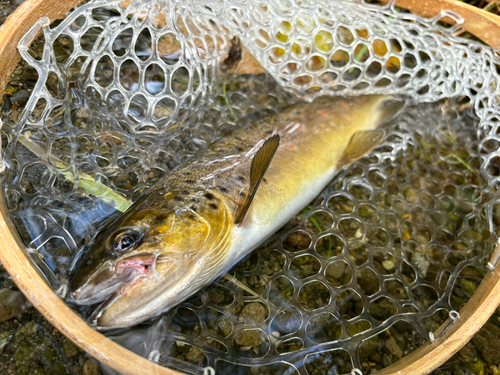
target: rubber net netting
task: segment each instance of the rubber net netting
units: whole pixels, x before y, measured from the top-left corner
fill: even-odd
[[[481,43],[455,36],[463,19],[447,11],[432,20],[421,19],[399,8],[352,1],[153,1],[116,1],[89,1],[52,25],[42,18],[19,45],[25,64],[35,68],[39,78],[23,111],[5,113],[2,134],[6,172],[3,185],[11,213],[31,256],[56,291],[65,295],[69,262],[115,209],[110,197],[118,193],[132,201],[166,173],[189,160],[212,141],[300,100],[310,100],[320,95],[392,94],[407,98],[409,105],[386,126],[387,136],[375,151],[341,171],[323,193],[262,247],[234,267],[227,275],[178,307],[149,323],[111,335],[117,342],[152,360],[194,374],[214,368],[217,374],[327,374],[364,373],[389,365],[436,336],[442,323],[459,319],[458,311],[473,294],[486,269],[495,266],[496,225],[498,221],[497,189],[500,172],[497,53]],[[256,58],[268,74],[240,74],[235,67],[246,53]],[[455,27],[446,27],[439,22],[444,15],[456,19]]]

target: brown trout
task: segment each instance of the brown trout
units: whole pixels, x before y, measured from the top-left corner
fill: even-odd
[[[376,128],[390,116],[394,114],[393,101],[381,96],[368,96],[355,99],[322,97],[313,102],[295,105],[272,117],[257,121],[251,130],[236,131],[232,137],[217,140],[195,160],[170,173],[142,195],[125,213],[105,226],[92,240],[87,251],[78,262],[79,266],[73,278],[69,297],[72,302],[82,305],[101,303],[90,316],[89,323],[99,329],[124,327],[136,324],[170,309],[215,280],[287,222],[317,196],[332,179],[339,168],[360,157],[378,145],[383,136],[383,131]]]

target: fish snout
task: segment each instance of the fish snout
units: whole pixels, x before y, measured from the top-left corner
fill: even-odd
[[[112,267],[103,267],[95,273],[79,283],[73,283],[69,297],[69,301],[78,305],[88,305],[104,301],[106,299],[128,278],[129,274],[123,273],[119,276],[118,276]]]

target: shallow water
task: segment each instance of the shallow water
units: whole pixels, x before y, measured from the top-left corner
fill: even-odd
[[[481,199],[492,200],[492,194],[476,169],[478,160],[471,151],[477,134],[468,127],[475,121],[448,108],[449,114],[442,114],[443,105],[422,105],[409,109],[388,128],[389,132],[385,142],[375,152],[341,172],[319,198],[294,219],[271,241],[234,267],[227,276],[150,325],[143,324],[134,331],[112,335],[118,342],[133,349],[141,341],[141,354],[155,358],[161,363],[186,371],[194,371],[192,365],[214,367],[217,373],[253,373],[257,369],[271,373],[293,373],[294,368],[312,374],[336,371],[347,374],[354,367],[366,372],[387,366],[421,345],[448,317],[448,311],[459,310],[472,294],[482,278],[492,239]]]
[[[482,178],[474,150],[478,148],[473,118],[452,108],[450,102],[410,107],[386,127],[388,134],[382,145],[371,154],[340,172],[321,196],[307,207],[266,245],[235,266],[227,276],[167,314],[130,330],[110,333],[110,337],[140,354],[169,366],[196,373],[209,364],[219,373],[253,373],[252,365],[273,373],[291,373],[297,369],[312,374],[331,370],[346,373],[357,367],[364,371],[387,366],[421,345],[448,317],[448,312],[462,307],[482,278],[492,238],[485,210],[494,195]],[[70,184],[65,190],[47,186],[47,181],[57,180],[57,171],[39,172],[41,162],[22,147],[11,147],[14,153],[6,155],[13,164],[26,166],[18,176],[10,172],[9,194],[18,194],[16,218],[29,246],[37,248],[58,283],[65,283],[71,258],[102,224],[102,218],[113,212],[112,208]],[[105,137],[95,136],[80,158],[77,152],[76,165],[98,160],[115,148],[116,154],[134,159],[127,150],[140,154],[134,163],[121,163],[121,156],[107,156],[108,163],[97,167],[110,187],[131,196],[150,184],[151,169],[159,170],[157,178],[196,153],[186,145],[190,138],[181,138],[175,148],[149,142],[150,134],[135,134],[133,138],[111,122]],[[264,77],[231,83],[239,89],[238,95],[267,107],[255,88],[255,84],[266,85],[268,97],[280,97],[282,107],[288,97]],[[220,123],[203,120],[215,130],[204,139],[192,128],[190,135],[206,142],[227,132]],[[71,150],[83,148],[68,142],[66,147],[56,149],[58,158],[71,162]],[[30,138],[39,141],[44,139],[43,129],[30,129]],[[152,158],[163,146],[174,159]],[[243,104],[232,98],[231,106],[239,115]],[[256,111],[241,122],[243,126],[260,115]],[[44,141],[53,146],[62,136],[49,134],[55,139]],[[30,184],[22,185],[23,175]],[[146,141],[147,147],[136,147]],[[131,183],[132,173],[138,177]],[[226,112],[229,124],[232,115]],[[177,165],[167,165],[177,159]],[[129,177],[117,179],[117,174]],[[26,170],[34,164],[33,172]]]

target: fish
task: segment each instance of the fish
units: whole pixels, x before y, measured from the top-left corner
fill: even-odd
[[[284,225],[320,194],[340,169],[374,149],[385,136],[380,126],[397,112],[396,107],[401,108],[401,103],[388,96],[362,96],[356,98],[320,97],[312,102],[293,105],[275,115],[255,122],[251,128],[236,130],[231,136],[218,139],[190,162],[165,176],[139,197],[127,211],[104,226],[92,239],[75,263],[68,300],[77,305],[96,305],[88,319],[89,324],[99,330],[128,327],[168,311],[217,279]]]

